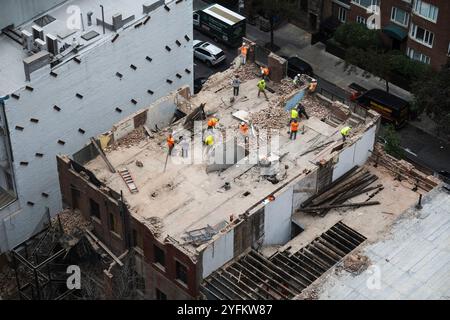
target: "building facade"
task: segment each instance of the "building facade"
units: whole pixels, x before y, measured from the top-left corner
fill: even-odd
[[[450,55],[450,29],[449,25],[450,15],[450,2],[445,0],[331,0],[327,0],[324,10],[324,15],[336,17],[341,23],[354,22],[365,24],[378,24],[383,31],[383,36],[387,45],[396,50],[400,50],[412,59],[431,65],[433,69],[438,70],[447,63]],[[369,11],[373,7],[379,7],[379,14],[377,18]]]
[[[139,109],[145,107],[179,87],[193,84],[192,21],[192,0],[176,1],[113,1],[102,7],[98,1],[67,1],[62,5],[41,14],[40,18],[18,28],[11,29],[0,35],[0,107],[1,111],[0,176],[1,195],[0,226],[0,252],[11,249],[41,229],[42,224],[61,210],[61,197],[57,175],[56,154],[72,154],[80,149],[89,139],[110,128],[115,123]]]

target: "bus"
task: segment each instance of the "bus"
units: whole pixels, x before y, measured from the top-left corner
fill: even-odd
[[[193,20],[194,28],[210,36],[215,40],[223,43],[231,47],[239,47],[242,43],[242,39],[246,34],[246,18],[218,4],[214,4],[203,9],[193,12]]]
[[[405,125],[409,118],[410,114],[410,106],[408,102],[396,96],[379,89],[373,89],[365,92],[359,97],[357,99],[357,103],[364,108],[373,110],[377,112],[381,115],[383,120],[394,125],[396,128],[400,128]]]

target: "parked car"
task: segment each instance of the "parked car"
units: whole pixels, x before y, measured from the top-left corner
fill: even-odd
[[[194,78],[194,94],[198,94],[202,89],[203,88],[203,84],[207,81],[208,78],[204,77]]]
[[[210,66],[215,66],[226,60],[226,56],[222,49],[206,41],[194,40],[193,44],[194,52],[194,57]]]
[[[298,57],[295,56],[291,57],[281,56],[288,61],[288,68],[287,73],[288,77],[292,78],[292,79],[298,74],[306,74],[312,77],[314,75],[312,66],[306,62]]]

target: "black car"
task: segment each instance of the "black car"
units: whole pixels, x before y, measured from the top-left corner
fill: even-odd
[[[208,78],[204,77],[199,77],[194,80],[194,94],[198,94],[201,90],[203,88],[203,84],[207,81]]]
[[[295,57],[289,57],[281,56],[288,61],[288,68],[287,73],[288,77],[289,77],[293,79],[297,74],[306,74],[312,77],[313,77],[314,73],[313,74],[313,69],[310,64],[299,58],[294,56]]]

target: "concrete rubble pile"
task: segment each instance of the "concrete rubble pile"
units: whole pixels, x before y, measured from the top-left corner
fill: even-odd
[[[106,148],[106,152],[111,152],[109,151],[117,150],[123,147],[128,148],[139,143],[147,138],[143,127],[139,127],[127,135]]]

